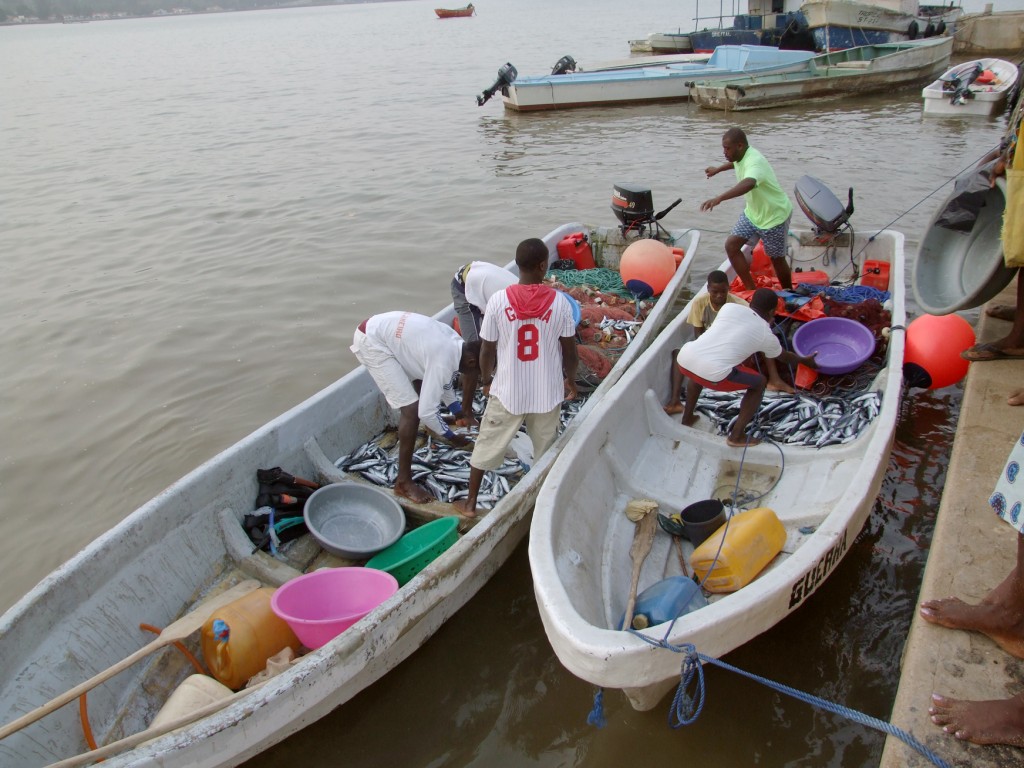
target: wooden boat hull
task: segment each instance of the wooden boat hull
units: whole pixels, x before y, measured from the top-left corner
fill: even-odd
[[[519,78],[508,87],[503,99],[506,108],[515,111],[533,111],[619,104],[685,100],[690,96],[689,83],[696,79],[715,81],[745,73],[774,73],[803,71],[814,54],[802,51],[781,51],[760,46],[726,46],[718,49],[707,62],[674,63],[656,66],[571,73]]]
[[[897,88],[908,87],[932,80],[947,69],[952,48],[952,38],[933,38],[928,40],[854,48],[812,58],[807,72],[728,79],[715,82],[695,82],[690,90],[690,99],[703,108],[740,111],[760,109],[839,98],[850,95],[889,91]]]
[[[356,479],[335,468],[333,458],[345,455],[395,422],[395,415],[362,366],[253,433],[163,491],[46,578],[0,618],[0,655],[5,661],[0,687],[0,724],[7,724],[135,652],[150,639],[136,628],[143,622],[165,627],[200,600],[243,578],[258,578],[267,585],[280,585],[301,571],[253,548],[239,522],[253,508],[257,490],[255,469],[276,466],[321,482]],[[88,694],[90,722],[100,744],[129,738],[105,765],[216,768],[237,765],[344,703],[415,651],[494,574],[526,534],[535,497],[556,456],[626,368],[657,333],[684,284],[700,235],[690,230],[675,241],[687,254],[635,339],[554,445],[491,511],[482,517],[450,548],[365,618],[281,675],[215,713],[140,746],[133,743],[171,691],[191,670],[173,648],[153,655]],[[0,764],[32,768],[83,753],[86,749],[76,707],[68,705],[0,741]],[[616,266],[625,244],[617,228],[591,228],[574,221],[545,237],[552,259],[558,259],[557,243],[570,232],[589,231],[599,265]],[[438,502],[418,506],[401,499],[408,518],[422,521],[452,514],[452,506]],[[312,548],[305,570],[339,563]],[[455,316],[451,304],[434,317],[449,324]]]
[[[885,367],[871,386],[881,392],[881,410],[864,433],[850,443],[819,448],[783,446],[784,464],[777,447],[764,443],[742,452],[729,446],[702,418],[694,427],[685,427],[662,411],[668,396],[672,352],[691,337],[685,308],[625,375],[579,431],[572,445],[562,452],[538,497],[530,534],[529,553],[537,601],[547,636],[559,660],[571,673],[595,685],[623,690],[636,710],[652,709],[679,680],[680,654],[649,644],[633,633],[615,630],[627,602],[632,564],[629,553],[636,526],[622,514],[629,499],[651,498],[667,516],[697,501],[730,496],[739,475],[741,487],[766,494],[756,504],[774,509],[787,533],[784,551],[750,584],[678,619],[668,634],[668,622],[643,630],[642,635],[677,646],[691,642],[699,652],[716,658],[740,646],[786,617],[820,586],[852,544],[872,508],[886,470],[900,404],[904,342],[902,332],[891,333]],[[889,261],[892,276],[903,276],[903,235],[885,229],[869,244],[867,236],[857,236],[851,249],[859,258]],[[670,536],[659,532],[641,571],[639,590],[682,572]],[[836,275],[848,262],[824,264],[811,233],[802,234],[795,262]],[[905,324],[904,286],[901,279],[892,286],[892,327]]]
[[[1005,60],[992,58],[983,58],[959,64],[949,69],[938,79],[931,83],[922,90],[923,110],[925,115],[955,116],[991,116],[1000,112],[1005,108],[1009,95],[1017,84],[1018,76],[1017,66]],[[953,102],[949,91],[944,89],[944,83],[954,77],[966,75],[979,65],[984,69],[992,71],[997,79],[991,84],[970,86],[971,97]]]
[[[438,17],[442,19],[449,18],[470,17],[475,13],[475,9],[471,8],[453,9],[435,9],[435,12]]]

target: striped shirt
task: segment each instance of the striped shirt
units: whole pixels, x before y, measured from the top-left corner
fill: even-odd
[[[557,294],[552,304],[540,318],[519,320],[505,289],[493,295],[488,302],[480,332],[481,339],[497,343],[497,356],[495,376],[490,388],[490,394],[496,397],[509,412],[516,415],[548,413],[564,399],[564,380],[560,338],[574,336],[576,329],[571,306],[564,295]]]

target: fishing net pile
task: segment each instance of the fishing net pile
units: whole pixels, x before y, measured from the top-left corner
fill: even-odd
[[[577,386],[584,390],[592,390],[605,378],[625,348],[632,340],[653,305],[652,301],[636,301],[625,286],[617,269],[596,268],[585,270],[550,270],[546,280],[551,286],[568,294],[580,304],[581,319],[577,328],[579,364]]]

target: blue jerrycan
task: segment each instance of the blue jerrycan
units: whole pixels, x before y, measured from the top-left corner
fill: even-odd
[[[638,595],[632,624],[634,629],[642,629],[673,620],[677,617],[698,609],[708,604],[703,592],[691,578],[680,575],[667,578],[652,585]],[[622,627],[622,623],[625,619],[624,614],[619,621],[618,627]]]

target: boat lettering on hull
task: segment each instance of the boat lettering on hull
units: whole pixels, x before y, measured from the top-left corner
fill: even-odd
[[[817,565],[802,578],[793,584],[789,605],[790,611],[802,602],[805,597],[810,595],[813,591],[831,571],[843,556],[847,548],[847,533],[844,529],[843,538],[838,542],[818,561]]]

